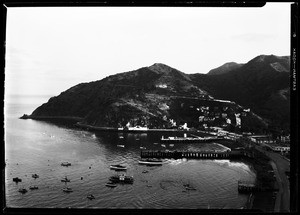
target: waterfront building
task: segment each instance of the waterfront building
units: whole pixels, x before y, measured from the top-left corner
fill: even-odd
[[[278,152],[290,152],[290,147],[289,146],[285,146],[273,145],[272,148],[273,151]]]
[[[261,144],[271,144],[276,143],[276,140],[272,139],[269,135],[252,135],[251,137],[250,135],[250,140],[256,143]]]

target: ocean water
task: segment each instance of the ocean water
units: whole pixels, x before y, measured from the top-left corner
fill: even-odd
[[[167,144],[165,148],[158,142],[162,135],[166,136],[175,134],[163,133],[130,133],[96,132],[85,131],[62,124],[33,120],[22,120],[17,118],[25,113],[29,114],[37,107],[46,101],[51,97],[43,96],[14,96],[5,99],[5,198],[7,207],[28,208],[63,208],[67,207],[76,208],[155,208],[159,209],[166,208],[211,208],[224,209],[244,207],[249,196],[238,193],[237,186],[238,180],[254,181],[256,176],[246,163],[223,160],[169,159],[162,166],[150,167],[137,164],[140,157],[140,146],[149,149],[189,150],[204,149],[226,149],[217,143],[203,144],[175,144],[174,148]],[[119,173],[109,169],[111,164],[123,164],[128,167],[126,174],[134,177],[134,184],[119,185],[115,188],[109,188],[105,186],[110,176]],[[188,183],[197,189],[192,191],[186,191],[183,185]],[[73,193],[65,193],[61,190],[66,186],[73,188]],[[65,175],[72,181],[66,184],[60,181]],[[69,161],[72,165],[68,167],[62,167],[61,162]],[[23,195],[17,191],[21,188],[25,188],[29,191]],[[21,178],[22,182],[16,183],[11,180],[15,177]],[[88,194],[93,194],[96,199],[90,200],[86,198]],[[36,190],[27,189],[33,184],[40,188]],[[39,175],[38,179],[31,178],[34,173]],[[121,143],[125,148],[118,147]],[[147,174],[142,172],[148,170]]]

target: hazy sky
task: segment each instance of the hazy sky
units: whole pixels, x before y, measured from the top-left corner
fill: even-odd
[[[7,19],[5,85],[5,92],[9,95],[13,94],[32,95],[56,95],[79,83],[98,80],[112,74],[129,71],[157,63],[163,63],[186,73],[205,73],[227,62],[245,63],[257,56],[263,54],[272,54],[281,56],[290,54],[290,3],[269,3],[262,8],[208,8],[192,7],[178,8],[150,7],[146,8],[138,7],[133,8],[125,7],[99,7],[29,8],[8,8]]]

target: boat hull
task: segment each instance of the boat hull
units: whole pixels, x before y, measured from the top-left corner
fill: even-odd
[[[125,167],[120,167],[114,166],[110,166],[110,169],[120,171],[125,171],[128,169]]]
[[[158,162],[144,161],[139,161],[138,163],[142,165],[162,165],[163,163],[162,162]]]

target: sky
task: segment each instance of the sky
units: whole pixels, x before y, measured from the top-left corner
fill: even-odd
[[[5,95],[48,95],[55,96],[75,85],[81,83],[99,80],[114,74],[134,70],[157,63],[164,63],[185,73],[205,73],[228,62],[246,63],[255,57],[262,54],[283,56],[290,55],[290,3],[267,3],[263,8],[212,8],[190,7],[66,7],[22,8],[12,7],[7,10],[5,85]]]

